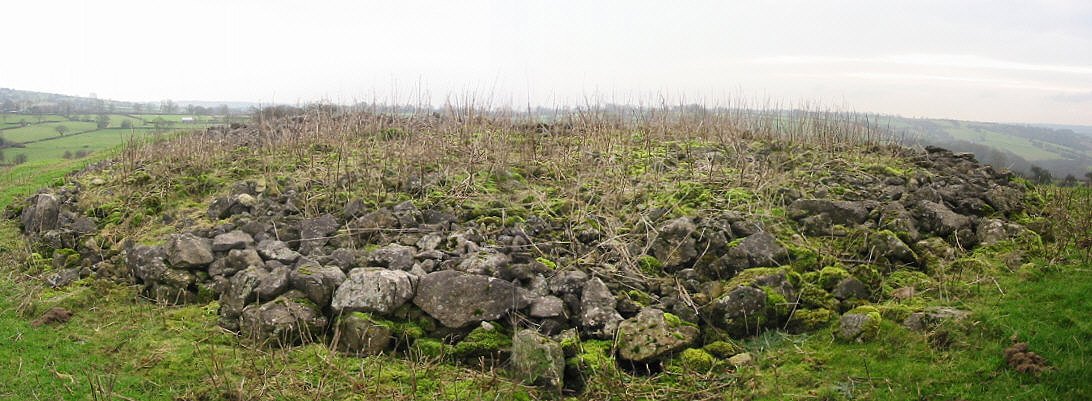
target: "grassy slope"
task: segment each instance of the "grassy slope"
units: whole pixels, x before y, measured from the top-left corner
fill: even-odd
[[[918,399],[1005,400],[1092,399],[1092,384],[1087,379],[1088,368],[1092,368],[1092,322],[1081,318],[1092,315],[1092,302],[1084,295],[1092,291],[1092,272],[1086,267],[1067,266],[1026,280],[1016,276],[1002,276],[997,283],[986,282],[976,289],[980,294],[962,305],[975,312],[970,322],[947,333],[950,344],[938,345],[939,340],[907,331],[886,320],[878,340],[864,344],[848,344],[832,340],[834,327],[810,335],[793,336],[771,333],[752,340],[750,347],[765,350],[760,374],[767,379],[761,389],[767,394],[762,399],[809,399],[811,395],[824,399],[870,399],[893,400]],[[1001,351],[1010,344],[1010,335],[1016,335],[1053,364],[1055,370],[1037,377],[1017,373],[1005,366]]]
[[[82,281],[61,291],[42,290],[31,282],[16,282],[17,276],[0,281],[0,337],[6,340],[0,348],[0,375],[0,399],[56,400],[89,399],[94,393],[106,400],[103,394],[118,394],[126,399],[155,400],[254,399],[324,399],[351,395],[357,399],[467,399],[492,398],[511,399],[525,394],[525,389],[508,382],[496,381],[494,376],[421,359],[413,361],[380,356],[365,359],[337,356],[320,345],[283,350],[257,350],[237,346],[236,337],[216,326],[216,306],[161,307],[139,298],[133,288],[104,282]],[[18,231],[11,222],[0,223],[1,261],[4,265],[21,264]],[[70,322],[60,326],[30,327],[28,317],[54,306],[61,306],[77,312]],[[112,384],[112,391],[93,390],[92,384]],[[37,301],[30,305],[19,305],[29,298]]]

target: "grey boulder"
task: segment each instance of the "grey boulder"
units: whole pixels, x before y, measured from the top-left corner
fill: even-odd
[[[514,310],[522,309],[530,304],[529,293],[525,290],[508,282],[487,276],[477,275],[450,270],[446,270],[427,274],[421,278],[417,288],[417,293],[412,302],[447,328],[461,328],[487,320],[495,320]]]

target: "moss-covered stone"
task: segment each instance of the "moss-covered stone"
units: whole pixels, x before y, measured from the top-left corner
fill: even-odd
[[[879,332],[882,315],[876,307],[872,306],[859,306],[843,314],[840,320],[839,328],[837,333],[839,338],[846,341],[867,341],[873,339]]]
[[[818,269],[821,264],[821,259],[819,253],[815,250],[810,248],[788,244],[786,246],[790,256],[790,265],[798,272],[809,272]]]
[[[907,270],[896,270],[889,275],[885,280],[884,285],[885,290],[891,290],[908,287],[918,291],[926,290],[932,286],[933,280],[923,272]]]
[[[504,354],[508,352],[512,344],[512,338],[494,325],[487,325],[492,327],[483,326],[476,328],[460,341],[454,345],[451,351],[451,355],[458,359],[466,361],[473,360],[483,357],[498,359]]]
[[[901,322],[908,318],[911,314],[915,312],[915,308],[909,305],[889,302],[884,304],[876,305],[875,309],[879,311],[880,315],[886,320],[897,322]]]
[[[801,281],[801,276],[788,266],[782,266],[780,267],[769,267],[751,268],[740,271],[737,275],[728,281],[724,288],[733,288],[741,286],[750,286],[760,279],[769,276],[783,275],[790,286],[798,286]]]
[[[526,329],[518,332],[513,338],[511,364],[513,371],[524,383],[538,385],[556,392],[560,392],[563,385],[565,362],[562,347],[558,342],[546,337],[531,329]]]
[[[434,360],[439,360],[450,356],[450,350],[451,346],[438,339],[430,338],[418,338],[412,345],[411,350],[422,357]]]
[[[791,310],[792,305],[788,299],[777,290],[770,287],[760,287],[766,294],[767,311],[769,314],[769,318],[771,322],[779,322],[784,320],[788,315]]]
[[[643,273],[650,276],[658,276],[663,274],[663,263],[655,257],[650,255],[642,255],[637,258],[636,263],[639,270]]]
[[[677,356],[673,362],[678,364],[686,370],[698,372],[706,372],[716,367],[719,363],[716,357],[704,350],[699,348],[689,348],[684,350]]]
[[[819,273],[818,283],[823,290],[832,291],[837,284],[844,279],[851,276],[849,272],[842,267],[837,265],[831,265],[823,268]]]
[[[643,291],[634,289],[625,292],[625,296],[630,300],[643,307],[649,306],[653,303],[653,299],[651,295]]]
[[[718,340],[709,343],[702,347],[702,349],[716,357],[722,359],[726,359],[744,351],[744,348],[728,341]]]
[[[787,322],[787,328],[792,332],[808,332],[817,330],[823,328],[836,316],[832,310],[824,308],[819,309],[801,309],[794,312]]]
[[[799,292],[798,308],[823,309],[829,309],[833,310],[837,308],[838,302],[831,294],[820,287],[812,284],[805,284],[800,287]]]
[[[636,316],[626,320],[619,324],[617,338],[619,350],[618,354],[623,359],[634,362],[652,362],[661,360],[666,356],[686,347],[693,343],[699,337],[700,332],[697,326],[684,321],[676,316],[654,308],[645,308]]]
[[[566,369],[576,372],[581,375],[589,375],[598,372],[606,373],[618,369],[612,356],[612,341],[608,340],[588,340],[581,343],[580,348],[576,355],[566,360]]]

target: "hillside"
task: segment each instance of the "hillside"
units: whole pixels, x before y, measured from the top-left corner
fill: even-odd
[[[1036,187],[1004,170],[982,165],[972,155],[895,145],[872,126],[821,114],[803,115],[790,126],[740,113],[644,111],[633,119],[591,112],[558,115],[548,123],[468,109],[414,115],[315,106],[303,114],[230,128],[222,127],[125,148],[116,158],[97,163],[6,209],[0,258],[13,268],[0,290],[0,337],[21,339],[0,348],[9,363],[0,368],[0,395],[161,399],[547,399],[563,396],[581,399],[1084,399],[1092,396],[1087,379],[1091,304],[1088,300],[1092,196],[1087,188]]]
[[[911,141],[945,147],[954,150],[973,153],[986,163],[1025,173],[1034,165],[1050,171],[1057,180],[1069,175],[1083,180],[1092,169],[1092,128],[1079,126],[1038,126],[935,119],[916,119],[896,117],[880,118],[879,124],[888,124],[892,129],[904,132]]]

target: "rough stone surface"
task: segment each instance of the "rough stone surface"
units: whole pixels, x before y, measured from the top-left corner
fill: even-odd
[[[847,277],[837,283],[832,293],[834,297],[840,300],[867,299],[870,297],[870,291],[867,285],[853,277]]]
[[[168,241],[166,251],[168,261],[172,267],[177,268],[190,269],[203,267],[213,262],[214,258],[212,251],[212,244],[208,239],[198,237],[192,234],[181,234],[172,236]]]
[[[691,345],[698,337],[700,333],[696,326],[686,324],[676,319],[666,319],[664,311],[653,308],[644,308],[635,316],[620,323],[618,327],[618,348],[619,356],[623,359],[635,362],[650,362],[662,359]]]
[[[316,218],[302,220],[300,223],[300,252],[304,254],[311,254],[314,250],[319,249],[326,245],[329,241],[329,237],[339,229],[339,224],[336,218],[329,214],[325,214]]]
[[[337,350],[359,356],[373,355],[381,353],[392,343],[393,338],[391,329],[384,325],[376,323],[366,315],[361,313],[351,313],[341,317],[338,321],[335,341]]]
[[[871,339],[877,334],[881,318],[879,312],[857,312],[849,311],[840,318],[837,334],[840,339],[847,341],[866,341]]]
[[[963,319],[970,315],[970,312],[946,307],[933,307],[920,312],[915,312],[905,319],[902,324],[909,329],[917,331],[923,331],[931,329],[946,322],[958,321]]]
[[[257,300],[257,295],[255,290],[263,276],[269,274],[260,266],[253,266],[235,274],[229,279],[227,289],[220,295],[220,314],[229,329],[232,325],[237,324],[237,319],[246,305]]]
[[[736,246],[730,249],[725,257],[729,266],[734,269],[739,270],[756,267],[766,267],[779,266],[788,260],[788,251],[780,245],[772,234],[763,231],[747,237]]]
[[[564,314],[564,303],[561,299],[554,296],[544,296],[535,299],[532,303],[529,312],[530,316],[537,318],[549,318],[561,316]]]
[[[404,304],[414,297],[417,278],[406,271],[371,268],[358,268],[351,271],[346,279],[336,290],[331,302],[331,307],[335,312],[346,313],[356,311],[383,314],[388,314]]]
[[[519,378],[526,384],[536,385],[559,393],[564,385],[565,362],[564,354],[560,343],[531,329],[525,329],[516,333],[513,338],[512,351],[510,361],[514,375]]]
[[[244,269],[254,266],[263,266],[264,262],[255,249],[233,249],[228,252],[226,256],[210,265],[209,274],[215,276],[219,275],[229,277]]]
[[[319,339],[328,323],[327,319],[316,306],[300,293],[290,292],[274,300],[263,304],[251,304],[244,308],[241,314],[239,326],[243,336],[257,343],[270,346],[283,346],[313,342]]]
[[[254,246],[254,237],[240,230],[234,230],[216,236],[212,238],[212,250],[216,252],[222,252],[233,249],[245,249]]]
[[[138,245],[127,250],[126,263],[130,270],[134,278],[145,284],[153,283],[158,281],[163,272],[168,268],[165,262],[165,252],[161,246],[152,246]]]
[[[289,279],[290,269],[284,266],[282,266],[260,275],[258,282],[254,289],[255,293],[259,299],[271,299],[284,293],[289,289]]]
[[[765,320],[765,312],[767,301],[767,297],[764,291],[750,286],[741,286],[731,290],[714,302],[713,307],[715,314],[715,322],[725,328],[738,334],[753,334]]]
[[[754,356],[750,353],[745,352],[743,353],[737,354],[729,358],[728,359],[728,363],[734,367],[739,368],[749,366],[754,364]]]
[[[275,240],[266,240],[258,243],[257,248],[258,253],[266,260],[275,260],[286,264],[295,262],[299,259],[301,255],[289,247],[287,243]]]
[[[986,191],[984,195],[986,202],[997,211],[1003,214],[1007,215],[1022,209],[1023,205],[1023,193],[1019,190],[1010,187],[996,186]]]
[[[457,270],[473,274],[487,275],[491,276],[495,274],[510,263],[511,259],[508,255],[495,251],[491,251],[482,250],[466,256],[456,268]]]
[[[651,243],[650,253],[663,263],[665,269],[676,270],[691,262],[698,254],[696,247],[697,243],[692,235],[697,229],[693,220],[687,217],[682,217],[669,221],[660,227],[656,239]]]
[[[55,195],[45,193],[36,195],[28,200],[29,205],[23,209],[20,220],[26,233],[36,234],[45,232],[53,229],[58,228],[58,218],[60,210],[60,203]]]
[[[397,270],[409,270],[413,265],[415,256],[417,251],[414,247],[397,244],[390,244],[370,252],[367,256],[368,263],[372,266],[384,267]]]
[[[334,292],[342,282],[346,281],[346,275],[340,268],[333,266],[304,265],[297,268],[290,273],[289,279],[292,287],[300,291],[310,300],[321,307],[329,305]]]
[[[868,217],[868,210],[861,202],[849,201],[841,201],[822,199],[799,199],[790,204],[788,211],[790,217],[799,219],[810,216],[823,215],[831,224],[846,225],[855,225],[863,223]]]
[[[927,232],[943,237],[953,234],[958,230],[970,227],[971,221],[968,217],[958,214],[942,204],[929,201],[922,201],[915,207],[915,211],[920,231]]]
[[[413,303],[445,326],[451,328],[460,328],[487,320],[496,320],[513,310],[521,309],[529,305],[530,301],[527,291],[502,280],[490,277],[465,273],[451,270],[445,270],[428,274],[420,279]]]
[[[916,256],[912,249],[896,236],[892,233],[885,231],[881,231],[872,236],[869,241],[869,249],[866,250],[866,254],[883,258],[891,262],[900,263],[912,263],[916,262]]]
[[[53,288],[58,288],[66,286],[79,279],[80,277],[80,268],[68,268],[66,269],[62,269],[46,278],[46,283]]]
[[[578,270],[564,270],[552,276],[548,279],[548,289],[552,294],[563,295],[579,294],[582,290],[584,285],[588,280],[588,275],[582,271]]]
[[[597,277],[591,279],[584,285],[581,297],[581,308],[580,325],[589,336],[597,338],[609,338],[613,337],[622,318],[616,309],[616,302],[608,287]]]

